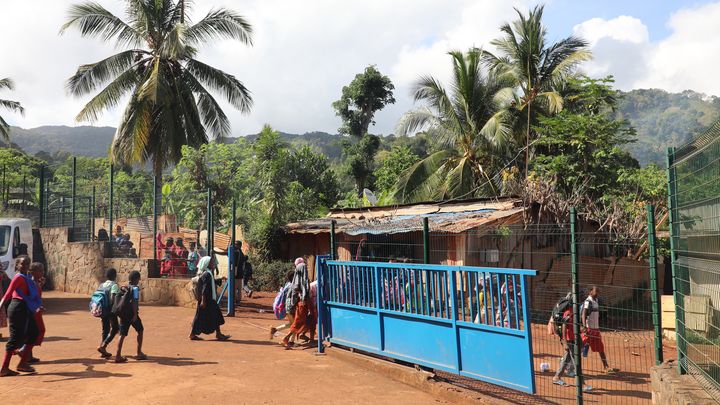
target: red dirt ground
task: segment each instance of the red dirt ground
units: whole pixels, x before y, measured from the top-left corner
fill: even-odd
[[[268,310],[269,296],[245,300],[236,318],[227,318],[222,332],[233,336],[230,342],[205,341],[192,342],[187,339],[190,324],[194,311],[188,308],[143,306],[140,311],[146,331],[144,349],[150,360],[141,362],[132,359],[126,364],[107,363],[95,351],[100,339],[100,321],[89,314],[87,309],[88,297],[47,291],[45,296],[47,336],[44,344],[34,354],[44,361],[36,366],[38,374],[0,379],[0,402],[10,404],[75,404],[120,402],[126,404],[273,404],[318,403],[351,404],[403,403],[414,404],[445,403],[422,391],[328,356],[317,356],[314,349],[286,351],[274,341],[268,341],[268,328],[277,322],[271,312],[259,313],[261,309]],[[124,354],[133,356],[135,349],[135,334],[132,330],[125,344]],[[14,358],[11,367],[15,367],[18,358]]]

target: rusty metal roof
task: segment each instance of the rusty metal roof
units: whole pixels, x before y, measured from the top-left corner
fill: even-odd
[[[424,203],[409,205],[385,207],[373,207],[343,210],[335,209],[327,217],[288,224],[285,228],[286,232],[292,234],[316,234],[329,232],[331,220],[336,220],[336,232],[352,235],[367,234],[389,234],[422,231],[422,218],[427,217],[432,231],[458,233],[482,226],[493,226],[517,223],[522,221],[522,215],[525,210],[520,200],[508,198],[493,200],[475,200],[440,203]]]

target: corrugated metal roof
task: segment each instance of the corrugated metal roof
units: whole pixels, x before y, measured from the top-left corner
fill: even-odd
[[[501,200],[479,200],[429,204],[429,203],[391,207],[371,207],[366,209],[334,210],[327,217],[289,224],[285,228],[286,232],[293,234],[316,234],[329,232],[331,220],[336,220],[336,232],[352,235],[369,234],[387,234],[413,232],[422,230],[422,218],[427,216],[431,230],[441,232],[458,233],[484,225],[497,225],[517,223],[521,221],[524,210],[519,200],[511,199]]]

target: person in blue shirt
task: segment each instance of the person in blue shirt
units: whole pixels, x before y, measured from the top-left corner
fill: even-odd
[[[139,289],[138,285],[141,277],[140,272],[136,271],[132,271],[129,276],[129,284],[127,293],[131,294],[132,313],[132,317],[128,319],[124,319],[120,316],[120,325],[119,329],[120,335],[117,351],[115,358],[115,363],[122,363],[127,362],[127,358],[122,356],[122,348],[125,338],[128,334],[131,326],[137,333],[137,351],[136,360],[146,360],[147,356],[142,352],[142,348],[144,328],[141,320],[139,316]]]

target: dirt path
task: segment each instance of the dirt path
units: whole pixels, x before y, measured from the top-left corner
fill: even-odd
[[[34,353],[44,361],[36,366],[39,374],[0,379],[0,390],[3,403],[70,404],[101,403],[105,401],[120,401],[126,404],[264,404],[324,403],[343,404],[411,403],[415,404],[444,403],[419,390],[330,357],[314,355],[315,349],[284,351],[276,342],[268,340],[268,327],[277,323],[271,313],[260,313],[270,299],[266,296],[248,301],[236,318],[228,318],[222,332],[233,336],[230,342],[203,341],[194,343],[186,339],[194,310],[174,307],[141,307],[141,316],[146,329],[144,350],[150,357],[148,361],[140,362],[133,360],[125,364],[106,363],[95,350],[100,339],[100,321],[87,312],[88,297],[69,294],[48,292],[45,296],[47,336],[44,345]],[[135,350],[135,334],[132,330],[126,342],[124,354],[133,355]],[[15,367],[18,359],[14,358],[11,367]],[[110,346],[114,351],[116,341]]]

